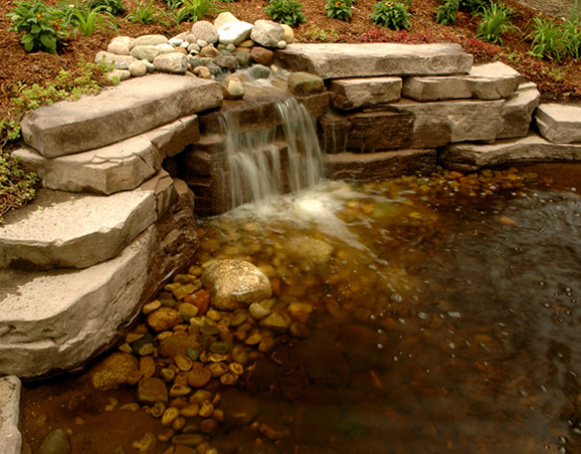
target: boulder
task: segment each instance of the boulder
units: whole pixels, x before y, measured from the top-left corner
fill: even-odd
[[[289,75],[288,82],[288,87],[294,94],[305,95],[319,93],[323,92],[325,89],[324,81],[319,76],[304,72],[296,72]]]
[[[86,268],[110,259],[118,254],[142,232],[161,217],[175,198],[173,191],[173,181],[163,170],[157,177],[133,191],[124,191],[107,197],[85,194],[74,194],[41,190],[35,203],[24,208],[8,218],[0,231],[0,268],[50,269],[61,268]],[[70,222],[71,215],[83,222]],[[46,209],[38,209],[43,206],[50,207]]]
[[[223,101],[219,84],[213,81],[159,74],[129,80],[116,87],[106,89],[96,96],[86,96],[75,102],[62,101],[27,113],[21,123],[23,140],[45,157],[56,157],[106,146],[151,130],[157,127],[174,121],[179,118],[201,111],[220,106]]]
[[[131,51],[131,56],[138,60],[145,60],[151,62],[153,62],[156,57],[162,53],[162,49],[158,47],[150,45],[139,45],[134,47]]]
[[[157,34],[152,34],[148,35],[143,35],[134,39],[129,45],[130,52],[135,46],[155,46],[161,44],[167,44],[169,40],[165,36]]]
[[[2,443],[3,454],[21,454],[22,450],[22,436],[18,429],[20,412],[20,403],[21,383],[18,377],[14,376],[5,376],[0,379],[0,439]]]
[[[497,139],[525,137],[528,133],[531,125],[532,115],[539,103],[540,99],[540,93],[534,83],[526,83],[521,85],[516,93],[506,100],[502,108],[501,115],[504,122],[503,130],[498,134]]]
[[[160,170],[162,161],[182,151],[189,145],[197,141],[199,137],[198,116],[190,115],[145,133],[112,145],[85,152],[53,158],[46,158],[33,149],[25,146],[15,150],[13,154],[29,167],[37,172],[45,188],[75,192],[87,192],[107,195],[136,188]]]
[[[274,52],[261,46],[256,46],[251,49],[250,56],[251,60],[256,64],[264,65],[265,66],[269,66],[273,64],[274,58]]]
[[[214,21],[214,27],[219,31],[220,28],[224,25],[228,23],[237,22],[240,20],[231,13],[229,12],[223,12],[219,14],[218,15]]]
[[[290,44],[283,50],[278,51],[277,55],[283,66],[292,71],[304,71],[316,74],[325,79],[335,79],[359,77],[383,76],[426,75],[444,75],[468,73],[472,66],[473,57],[463,51],[460,45],[447,43],[413,45],[409,44],[379,43],[345,44],[341,43],[317,43],[313,44]]]
[[[147,66],[145,62],[143,61],[138,61],[131,64],[128,69],[132,77],[141,77],[147,74]]]
[[[236,71],[238,67],[238,63],[237,59],[233,56],[227,55],[219,55],[215,60],[216,64],[222,68],[223,69],[230,72],[234,72]]]
[[[195,39],[204,41],[208,44],[213,44],[218,42],[219,36],[216,27],[210,22],[201,20],[193,24],[192,30],[192,34],[197,38]]]
[[[250,37],[254,42],[261,46],[269,48],[276,48],[278,44],[284,38],[284,29],[279,23],[268,20],[257,20],[254,24],[251,32]]]
[[[347,110],[363,108],[397,101],[400,99],[402,87],[402,80],[398,77],[374,77],[370,78],[342,79],[332,80],[329,89],[333,93],[332,103],[333,107],[342,110]]]
[[[523,138],[511,139],[498,141],[492,144],[485,144],[463,143],[449,145],[441,154],[440,158],[446,166],[465,171],[473,171],[481,168],[522,161],[552,162],[556,161],[571,162],[581,161],[581,144],[560,144],[552,143],[537,135],[532,133]]]
[[[201,278],[205,288],[211,291],[211,305],[218,310],[232,310],[245,307],[254,302],[259,302],[271,296],[272,291],[269,279],[260,269],[251,263],[243,260],[235,259],[230,260],[218,260],[211,262],[205,267],[205,271]]]
[[[217,29],[220,44],[229,44],[238,45],[249,38],[253,27],[251,23],[235,20],[237,21],[232,21],[226,22]]]
[[[187,70],[188,64],[187,56],[182,53],[175,52],[159,55],[152,61],[157,71],[175,74],[185,74]]]
[[[581,143],[581,106],[550,103],[551,104],[541,104],[537,109],[535,115],[536,124],[542,136],[551,142],[556,143]]]

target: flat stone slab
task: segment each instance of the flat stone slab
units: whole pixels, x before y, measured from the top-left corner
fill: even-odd
[[[501,62],[495,62],[486,64],[474,65],[468,75],[457,75],[442,77],[409,77],[404,80],[402,96],[418,101],[430,101],[471,98],[489,100],[507,98],[515,92],[522,80],[522,76],[515,70]]]
[[[536,123],[542,136],[551,142],[556,143],[581,143],[581,106],[577,105],[549,104],[542,104],[537,109],[535,115]]]
[[[153,225],[142,234],[116,258],[83,270],[69,270],[29,273],[12,270],[0,270],[0,374],[11,374],[24,378],[40,376],[56,370],[70,370],[78,367],[115,339],[120,326],[128,321],[134,313],[147,280],[148,257],[153,246]]]
[[[342,110],[348,110],[355,109],[393,102],[400,99],[402,87],[402,79],[399,77],[374,77],[370,78],[342,79],[332,80],[329,86],[329,91],[333,94],[332,103],[333,107]]]
[[[20,403],[21,383],[18,377],[12,375],[0,378],[0,440],[2,440],[2,454],[21,454],[22,444],[22,437],[18,428],[20,411]]]
[[[540,100],[540,93],[535,84],[529,82],[520,84],[517,92],[507,99],[502,108],[501,115],[504,122],[503,130],[498,134],[497,139],[501,139],[525,137],[528,133],[530,129],[533,113],[538,105]]]
[[[41,190],[39,196],[34,203],[11,214],[0,227],[0,268],[48,269],[59,268],[85,268],[115,257],[121,251],[140,234],[163,215],[172,201],[173,191],[173,181],[165,171],[161,171],[158,175],[135,190],[122,192],[109,196],[101,196]]]
[[[472,55],[465,53],[460,45],[449,43],[424,44],[414,45],[410,44],[380,43],[347,44],[339,43],[315,43],[313,44],[290,44],[283,50],[278,50],[277,55],[283,66],[293,71],[306,71],[318,75],[324,79],[333,79],[380,76],[417,76],[463,74],[468,73],[472,66],[473,59]]]
[[[415,150],[404,150],[369,153],[357,153],[345,152],[324,156],[323,160],[325,176],[330,179],[337,180],[341,179],[353,181],[380,180],[391,177],[402,175],[411,172],[431,172],[436,170],[436,149],[417,149]]]
[[[217,82],[209,80],[171,75],[157,74],[122,82],[119,86],[106,89],[96,96],[86,96],[74,102],[65,101],[42,107],[26,114],[21,124],[23,140],[46,158],[61,156],[106,146],[151,130],[157,127],[171,122],[179,118],[220,106],[222,102],[221,88]]]
[[[483,144],[463,143],[450,145],[440,154],[440,160],[448,166],[464,170],[476,170],[483,167],[489,167],[507,163],[524,162],[530,161],[545,162],[557,161],[574,162],[581,161],[581,144],[554,144],[535,134],[530,134],[523,138],[499,141],[493,144]]]
[[[25,165],[37,172],[45,188],[71,192],[87,192],[107,195],[136,188],[159,171],[163,160],[180,152],[199,139],[198,116],[192,115],[178,120],[145,133],[102,148],[53,158],[46,158],[30,147],[22,147],[14,151],[14,155],[19,157]]]

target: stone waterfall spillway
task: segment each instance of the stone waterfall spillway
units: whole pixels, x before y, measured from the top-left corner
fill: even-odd
[[[274,126],[266,129],[255,131],[240,131],[237,115],[228,112],[219,119],[225,139],[227,176],[223,181],[227,186],[223,192],[229,199],[227,203],[230,208],[288,192],[295,192],[315,185],[321,177],[321,154],[314,121],[303,105],[298,103],[295,98],[287,98],[276,103],[275,108],[279,127]]]

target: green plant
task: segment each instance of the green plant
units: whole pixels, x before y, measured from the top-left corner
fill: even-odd
[[[476,37],[483,40],[494,44],[498,44],[502,45],[501,35],[505,32],[516,28],[511,24],[511,17],[513,13],[513,10],[507,6],[502,4],[492,4],[484,9],[480,12],[476,14],[482,19],[477,28]]]
[[[581,59],[581,16],[573,15],[563,24],[565,46],[567,55],[575,59]]]
[[[37,174],[26,170],[17,158],[11,156],[3,147],[0,151],[0,222],[2,222],[7,212],[13,209],[21,207],[27,204],[35,198],[36,190],[39,180]],[[4,119],[0,123],[0,132],[4,127]]]
[[[270,0],[269,6],[265,7],[265,13],[275,21],[277,22],[286,24],[290,26],[294,26],[306,22],[306,18],[302,11],[302,4],[293,0]]]
[[[484,9],[492,4],[492,0],[460,0],[460,6],[466,8],[472,15]]]
[[[187,20],[195,22],[201,19],[208,14],[213,14],[223,12],[214,4],[213,0],[182,0],[182,6],[179,10],[183,9],[185,13],[183,13]]]
[[[122,0],[90,0],[88,5],[90,9],[95,9],[103,6],[105,11],[115,16],[122,14],[126,11]]]
[[[528,54],[540,59],[545,58],[551,58],[560,61],[564,55],[565,51],[565,36],[559,24],[554,21],[538,16],[533,18],[527,38],[532,39],[531,48]]]
[[[456,15],[458,11],[460,3],[460,0],[446,0],[444,4],[437,7],[436,12],[436,21],[443,25],[453,25],[456,21]]]
[[[339,33],[333,29],[329,30],[325,30],[320,28],[315,25],[311,25],[305,32],[305,40],[309,42],[337,42],[339,39]]]
[[[409,29],[410,25],[409,18],[411,15],[407,10],[411,4],[411,0],[408,0],[404,2],[396,0],[394,2],[388,1],[382,1],[375,4],[373,12],[370,16],[374,24],[383,26],[398,31],[402,29]]]
[[[146,1],[148,0],[136,0],[136,6],[134,10],[129,13],[126,17],[129,22],[145,25],[149,25],[155,23],[159,23],[166,26],[165,20],[167,16],[165,12],[159,8],[154,6],[154,0]]]
[[[167,5],[169,10],[172,11],[179,9],[182,5],[183,7],[183,0],[166,0]]]
[[[352,13],[352,5],[350,0],[327,0],[326,8],[328,17],[333,18],[344,21],[349,21],[351,17]]]
[[[16,3],[14,7],[8,15],[13,24],[11,30],[21,33],[24,32],[21,42],[27,52],[39,51],[43,51],[56,54],[58,46],[62,43],[63,39],[67,36],[63,21],[63,14],[61,10],[53,7],[47,6],[41,1],[32,1],[24,0]]]
[[[114,17],[111,13],[107,12],[105,6],[100,6],[93,9],[73,8],[70,14],[69,24],[80,30],[81,34],[84,36],[91,36],[99,26],[106,26],[112,29],[116,29],[117,27],[114,21]]]

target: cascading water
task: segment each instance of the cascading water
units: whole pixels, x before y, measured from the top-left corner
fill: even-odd
[[[321,153],[314,122],[303,105],[299,104],[294,97],[279,101],[276,105],[277,122],[280,126],[258,131],[241,131],[235,114],[227,113],[221,117],[221,125],[225,137],[228,175],[225,181],[228,187],[224,193],[230,195],[229,207],[233,208],[245,203],[258,201],[271,196],[296,191],[314,186],[321,179]]]

